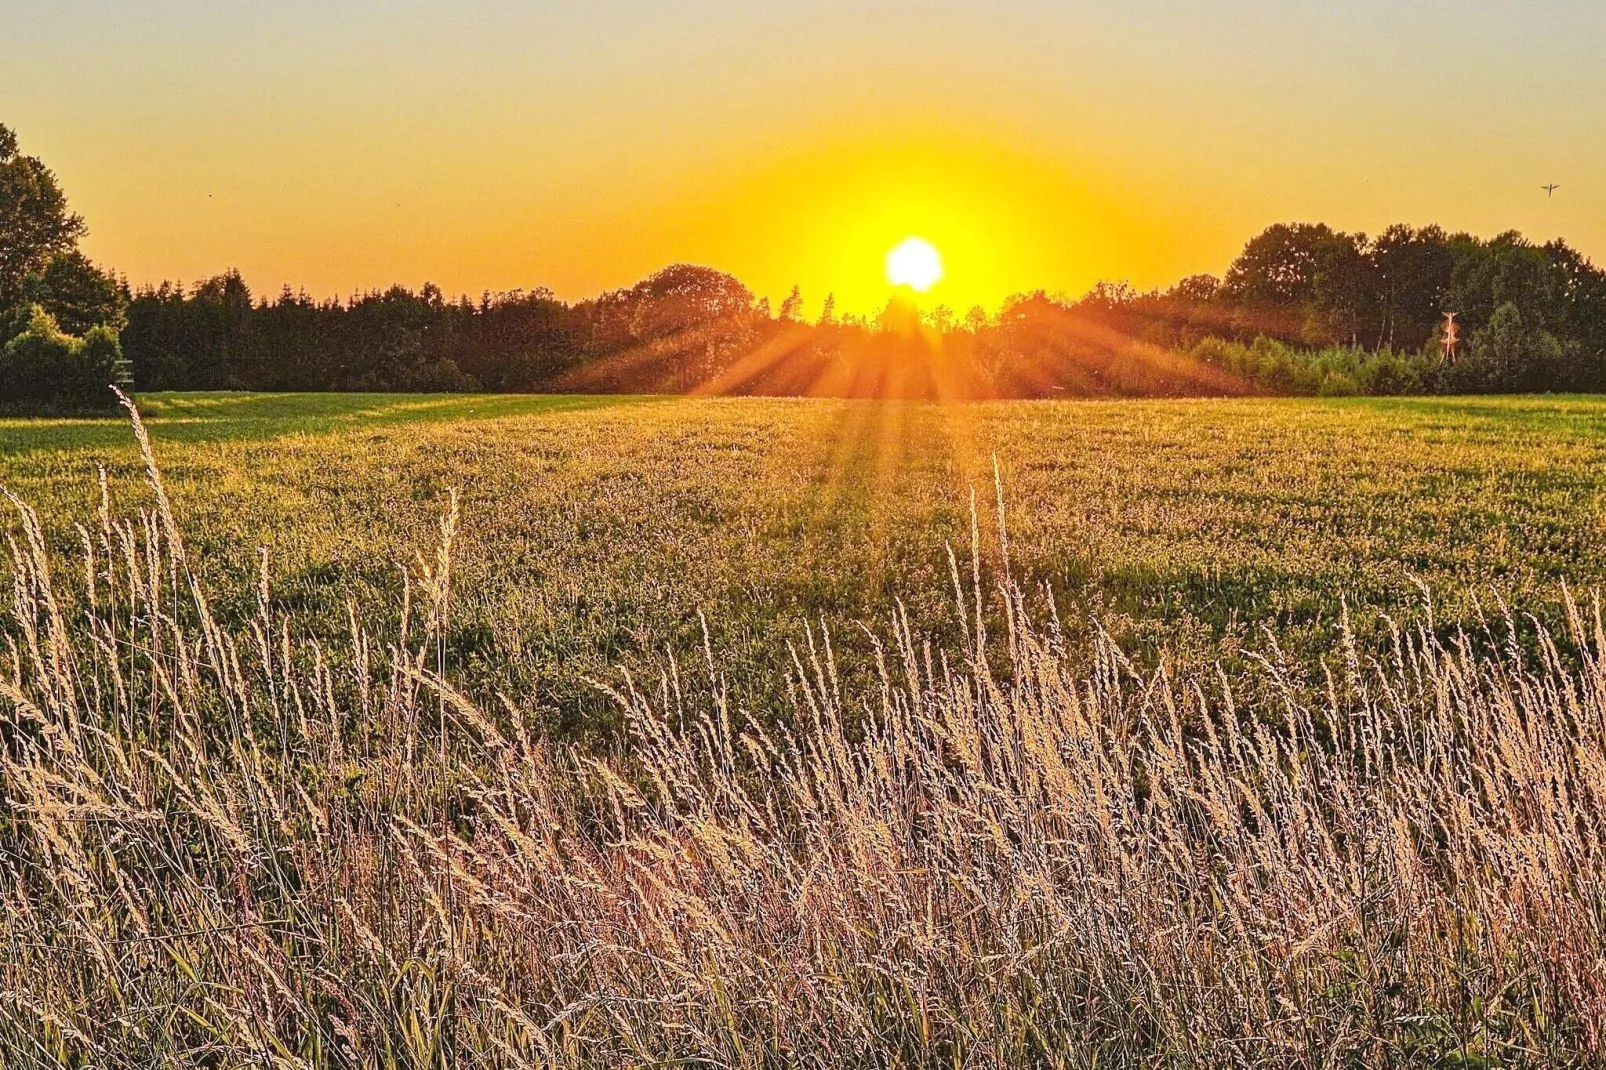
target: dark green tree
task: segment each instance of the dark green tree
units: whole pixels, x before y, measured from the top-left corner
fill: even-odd
[[[1557,328],[1576,345],[1576,352],[1569,362],[1564,385],[1566,389],[1598,392],[1606,389],[1606,273],[1581,254],[1557,240],[1544,247],[1563,296],[1564,320]]]
[[[230,271],[199,284],[194,288],[187,306],[184,362],[191,378],[189,389],[237,389],[250,384],[241,374],[252,364],[253,306],[251,291],[238,271]]]
[[[1449,238],[1440,227],[1430,226],[1419,230],[1400,224],[1389,227],[1374,240],[1369,254],[1376,288],[1373,344],[1416,350],[1429,342],[1441,320],[1456,260]]]
[[[75,250],[53,255],[40,269],[25,276],[21,286],[23,302],[41,305],[67,333],[82,336],[95,326],[106,326],[119,333],[126,325],[127,299],[117,280],[99,269],[80,252]]]
[[[1458,312],[1469,329],[1476,330],[1490,323],[1497,310],[1507,303],[1515,307],[1528,327],[1548,329],[1565,321],[1565,284],[1546,251],[1514,232],[1508,232],[1484,243],[1463,235],[1451,240],[1456,259],[1446,303],[1449,309]]]
[[[1183,302],[1206,303],[1217,298],[1222,288],[1222,282],[1213,275],[1205,274],[1197,274],[1182,279],[1168,291],[1167,296]]]
[[[123,359],[118,333],[125,324],[126,297],[116,279],[100,271],[76,249],[84,229],[83,219],[69,211],[66,199],[53,173],[36,158],[21,154],[14,132],[0,124],[0,401],[73,407],[104,407],[113,401],[108,384],[131,386],[128,363]]]
[[[1318,281],[1332,256],[1332,248],[1336,241],[1347,236],[1338,234],[1325,224],[1276,224],[1250,240],[1226,273],[1223,289],[1228,296],[1241,302],[1291,305],[1308,303],[1316,298]]]
[[[72,408],[108,408],[115,402],[109,386],[114,383],[126,389],[131,384],[127,364],[123,359],[117,334],[105,325],[93,326],[82,339],[64,332],[46,310],[36,304],[29,307],[25,328],[0,349],[0,401],[62,405]]]
[[[0,124],[0,308],[9,307],[20,299],[23,280],[29,274],[43,269],[53,256],[73,251],[85,228],[82,218],[69,211],[67,201],[53,173],[37,158],[21,154],[15,132]]]
[[[1222,295],[1252,312],[1257,307],[1281,310],[1287,323],[1297,324],[1298,341],[1311,345],[1356,342],[1371,309],[1373,286],[1365,235],[1335,231],[1325,224],[1276,224],[1251,240],[1229,269],[1223,283]]]
[[[1517,304],[1507,301],[1497,308],[1487,323],[1473,335],[1465,357],[1455,369],[1455,382],[1459,389],[1470,392],[1508,393],[1541,391],[1555,388],[1565,350],[1555,337],[1541,328],[1529,326]]]

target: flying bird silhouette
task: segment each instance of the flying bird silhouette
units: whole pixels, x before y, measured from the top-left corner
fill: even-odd
[[[1553,197],[1554,192],[1559,188],[1559,184],[1552,183],[1541,187],[1543,189],[1547,192],[1547,196]]]

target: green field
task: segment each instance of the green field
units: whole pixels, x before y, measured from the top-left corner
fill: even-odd
[[[0,697],[0,1064],[23,1066],[553,1066],[1531,1067],[1603,1065],[1606,943],[1606,633],[1562,594],[1602,580],[1600,478],[1606,405],[1595,400],[1063,402],[943,407],[714,399],[156,396],[141,399],[176,518],[115,523],[157,496],[120,421],[0,423],[2,481],[40,511],[15,513]],[[426,581],[454,487],[463,517],[450,599]],[[100,464],[112,483],[110,523],[97,519]],[[269,551],[272,598],[258,602],[259,546]],[[995,457],[1009,529],[1002,539],[993,507]],[[961,615],[953,584],[985,590]],[[980,545],[971,577],[972,488]]]
[[[401,565],[433,550],[450,488],[460,492],[463,514],[450,659],[471,685],[530,693],[571,728],[612,708],[591,682],[700,646],[700,611],[744,701],[760,702],[787,643],[805,641],[807,623],[824,619],[852,646],[858,621],[881,622],[900,598],[926,630],[943,636],[953,628],[947,544],[969,558],[971,488],[980,496],[985,557],[995,564],[993,457],[1002,473],[1016,578],[1045,583],[1068,619],[1089,610],[1134,646],[1215,656],[1273,624],[1285,647],[1313,646],[1330,631],[1344,595],[1359,619],[1419,599],[1413,576],[1431,587],[1443,615],[1466,616],[1472,595],[1496,593],[1524,605],[1553,599],[1562,580],[1587,588],[1606,574],[1601,499],[1606,456],[1606,403],[1590,399],[1021,402],[948,407],[811,400],[152,394],[140,399],[186,537],[227,613],[250,609],[258,546],[268,547],[281,603],[324,630],[343,627],[345,603],[394,605]],[[77,543],[72,524],[96,515],[96,464],[108,466],[117,510],[148,502],[132,436],[123,420],[0,421],[0,482],[37,507],[64,549]]]

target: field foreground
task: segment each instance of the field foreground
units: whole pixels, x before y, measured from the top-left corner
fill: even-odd
[[[156,399],[155,454],[130,458],[109,425],[58,425],[11,447],[7,481],[49,507],[42,516],[19,502],[1,700],[0,1054],[16,1065],[974,1065],[1587,1065],[1606,1059],[1606,680],[1599,610],[1554,590],[1540,624],[1470,599],[1486,581],[1525,601],[1559,575],[1588,583],[1600,531],[1593,477],[1602,407],[1573,400],[1464,405],[999,406],[965,410],[719,402],[550,403],[458,420],[327,413],[306,400]],[[634,637],[590,655],[625,654],[635,673],[573,668],[572,609],[545,607],[553,646],[530,654],[490,621],[565,581],[608,613],[645,586]],[[560,669],[583,674],[622,732],[599,746],[565,741]],[[1343,615],[1410,572],[1451,593],[1356,632]],[[1326,672],[1246,641],[1217,662],[1239,613],[1296,639]],[[386,517],[366,551],[406,563],[409,580],[340,556],[354,516]],[[176,422],[189,405],[297,405],[286,419]],[[991,487],[996,454],[1007,517],[937,485]],[[89,462],[100,451],[115,463],[102,509]],[[459,516],[428,477],[464,475]],[[266,569],[243,527],[268,514]],[[1156,656],[1139,658],[1102,623],[1110,618]],[[675,631],[706,608],[710,635]],[[493,693],[523,670],[541,686]],[[496,533],[475,545],[476,502]],[[581,545],[539,546],[530,526]]]
[[[971,492],[993,501],[996,459],[1014,539],[1012,565],[1024,589],[1048,588],[1085,652],[1092,616],[1147,665],[1160,649],[1202,667],[1264,649],[1259,625],[1271,624],[1283,649],[1304,656],[1332,647],[1346,597],[1354,628],[1370,648],[1387,641],[1382,613],[1409,612],[1429,585],[1441,621],[1474,622],[1493,595],[1534,609],[1555,603],[1563,580],[1584,591],[1606,577],[1606,529],[1600,504],[1606,461],[1606,404],[1577,399],[997,403],[956,407],[754,399],[197,395],[154,395],[141,400],[196,567],[226,621],[251,617],[266,547],[277,607],[325,640],[345,635],[352,601],[375,629],[393,629],[402,598],[400,566],[431,552],[452,490],[461,501],[454,607],[444,651],[461,684],[482,697],[501,690],[534,698],[547,724],[571,735],[618,723],[616,706],[594,685],[626,668],[653,675],[666,650],[699,651],[705,625],[731,679],[734,704],[760,710],[779,702],[775,670],[809,625],[829,620],[856,667],[872,654],[853,622],[881,620],[898,599],[939,640],[956,641],[947,546],[969,553]],[[0,483],[38,507],[52,547],[73,549],[76,524],[96,524],[98,465],[105,465],[113,498],[129,507],[151,502],[125,421],[0,421]]]

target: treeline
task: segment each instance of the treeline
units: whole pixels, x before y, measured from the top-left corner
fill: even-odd
[[[1316,225],[1275,225],[1251,241],[1222,278],[1196,275],[1161,293],[1104,283],[1076,300],[1038,292],[1010,299],[995,316],[975,308],[961,320],[944,307],[921,312],[895,300],[876,320],[834,316],[830,297],[816,321],[802,320],[796,291],[774,311],[730,275],[679,264],[627,289],[571,304],[543,290],[447,300],[437,287],[390,290],[321,303],[289,291],[258,301],[236,273],[187,288],[166,284],[131,294],[122,341],[142,389],[433,390],[757,393],[936,398],[1263,393],[1430,393],[1606,390],[1606,274],[1561,241],[1539,246],[1511,233],[1487,241],[1434,228],[1392,227],[1374,240]],[[1439,345],[1445,311],[1456,312],[1462,343],[1448,360]]]
[[[1512,231],[1487,241],[1433,227],[1393,226],[1374,239],[1315,224],[1275,225],[1251,240],[1221,280],[1206,275],[1187,279],[1165,293],[1138,294],[1115,288],[1125,328],[1154,343],[1179,348],[1249,378],[1271,392],[1489,393],[1606,390],[1606,273],[1561,240],[1538,246]],[[1446,312],[1454,312],[1462,343],[1452,359],[1444,359],[1440,346]]]
[[[1190,357],[1125,336],[1101,323],[1106,313],[1090,301],[1065,303],[1040,295],[1014,300],[995,318],[974,314],[961,326],[942,310],[922,315],[909,304],[894,302],[875,321],[826,314],[813,323],[798,318],[796,294],[775,313],[731,276],[693,265],[675,265],[625,290],[570,305],[541,290],[447,300],[434,285],[416,292],[400,287],[343,300],[314,301],[290,291],[260,302],[235,272],[190,287],[164,285],[131,294],[122,341],[141,389],[180,390],[687,392],[929,398],[1044,396],[1059,394],[1182,394],[1243,392],[1235,377]]]

